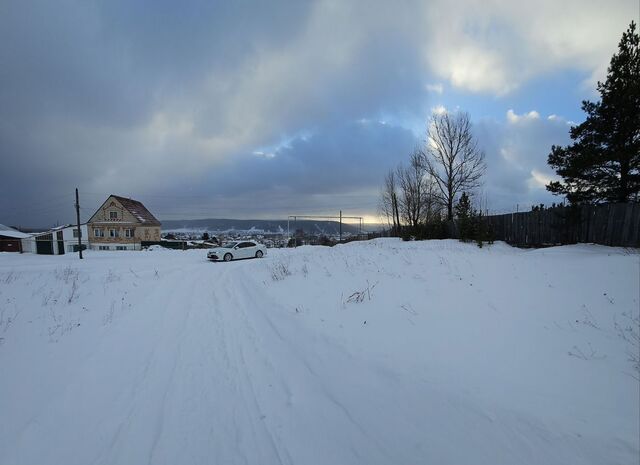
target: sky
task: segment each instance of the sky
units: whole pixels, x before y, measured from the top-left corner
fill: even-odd
[[[475,199],[491,212],[508,212],[563,200],[546,192],[544,185],[555,175],[545,162],[551,146],[569,143],[569,126],[582,121],[581,100],[597,100],[596,83],[606,77],[606,69],[625,28],[640,15],[638,0],[499,1],[495,0],[317,1],[75,1],[4,0],[0,6],[0,223],[30,227],[75,222],[74,189],[79,188],[82,221],[87,219],[111,193],[141,200],[160,220],[196,218],[284,218],[288,215],[346,214],[376,221],[379,194],[385,173],[407,160],[412,150],[425,144],[427,122],[434,111],[468,111],[476,138],[486,157],[487,173]]]

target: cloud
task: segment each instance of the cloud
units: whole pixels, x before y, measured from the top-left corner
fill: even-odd
[[[442,105],[437,105],[431,109],[431,113],[437,115],[447,113],[447,108]]]
[[[511,108],[507,112],[507,121],[512,124],[525,123],[531,120],[535,120],[541,118],[538,112],[534,110],[531,111],[522,115],[517,115]],[[547,118],[552,121],[558,117],[555,115],[551,115]]]
[[[481,48],[472,44],[459,46],[454,49],[439,48],[438,53],[433,55],[434,68],[450,81],[453,86],[476,92],[490,92],[501,95],[513,90],[515,84],[509,80],[506,67],[502,62],[503,58],[498,54]]]
[[[377,119],[380,114],[416,114],[422,112],[423,74],[416,49],[403,44],[416,42],[397,24],[410,17],[410,12],[392,15],[391,6],[365,10],[349,5],[325,1],[313,3],[281,2],[263,6],[238,4],[176,5],[173,1],[131,5],[127,2],[109,2],[78,5],[70,3],[4,3],[0,10],[0,60],[3,64],[0,86],[0,158],[4,167],[0,176],[0,213],[14,221],[50,222],[72,217],[66,210],[51,209],[49,216],[34,220],[9,210],[9,204],[39,205],[49,192],[69,192],[76,186],[87,192],[154,194],[159,191],[178,192],[186,185],[196,185],[248,153],[275,144],[283,138],[337,122],[337,126],[364,117]],[[385,17],[396,17],[395,27],[385,26]],[[323,134],[337,141],[338,135]]]
[[[547,158],[552,145],[564,145],[570,142],[569,135],[569,124],[565,119],[554,115],[554,118],[543,118],[534,110],[518,115],[512,110],[507,110],[505,120],[483,119],[476,124],[476,134],[486,154],[487,174],[483,191],[490,209],[501,212],[514,211],[518,205],[520,209],[525,206],[543,203],[549,204],[563,200],[548,193],[545,187],[548,182],[556,178],[555,173],[547,166]]]
[[[528,182],[530,188],[537,189],[546,188],[546,184],[547,185],[558,177],[550,175],[547,173],[543,173],[535,169],[531,169],[531,177]]]
[[[529,80],[568,68],[595,77],[605,66],[634,9],[633,2],[539,2],[534,5],[492,1],[409,1],[400,6],[388,2],[282,1],[267,2],[185,2],[161,1],[36,2],[1,2],[0,11],[0,216],[4,222],[46,224],[73,218],[70,202],[62,207],[46,204],[52,195],[67,195],[77,186],[86,193],[165,196],[161,209],[177,211],[185,205],[170,198],[185,192],[216,205],[237,205],[256,195],[267,203],[260,213],[292,201],[331,208],[340,201],[336,193],[371,206],[384,161],[393,166],[409,146],[421,141],[425,120],[446,87],[505,99]],[[518,139],[539,125],[541,141],[558,140],[552,120],[512,112],[486,139],[495,152],[509,154],[497,172],[515,170],[519,175],[499,178],[506,199],[509,183],[519,193],[532,174]],[[466,108],[464,98],[446,106]],[[33,217],[35,205],[47,212]],[[325,175],[325,165],[335,171]]]
[[[332,124],[318,128],[312,135],[296,137],[267,156],[259,157],[245,155],[236,157],[233,162],[215,171],[207,181],[211,186],[211,193],[217,196],[235,197],[241,201],[255,192],[262,192],[262,198],[269,199],[273,195],[288,195],[290,199],[300,199],[299,210],[311,209],[315,211],[322,206],[318,201],[329,202],[326,206],[334,210],[353,206],[350,201],[342,199],[343,194],[348,199],[353,193],[367,193],[365,204],[358,207],[362,214],[364,209],[375,210],[379,185],[387,170],[404,160],[417,143],[413,133],[407,129],[378,122]]]
[[[427,84],[425,85],[425,89],[429,92],[441,95],[442,94],[444,89],[442,84],[440,83],[435,83],[431,84]]]
[[[622,32],[637,15],[637,2],[630,0],[620,0],[608,2],[572,0],[565,1],[545,0],[534,2],[510,2],[495,0],[468,0],[460,3],[438,0],[426,7],[425,56],[436,75],[447,80],[455,87],[474,92],[483,92],[496,95],[505,95],[515,90],[528,80],[557,70],[573,68],[582,70],[587,76],[584,88],[593,89],[596,80],[603,79],[610,58]]]

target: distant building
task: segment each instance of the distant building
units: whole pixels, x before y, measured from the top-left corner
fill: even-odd
[[[89,239],[90,248],[96,250],[140,250],[143,242],[161,241],[161,224],[141,202],[135,200],[114,195],[110,195],[107,199],[88,221]]]
[[[81,234],[81,242],[83,250],[87,248],[89,243],[88,239],[87,224],[81,224],[79,233],[76,225],[67,225],[59,226],[43,232],[29,234],[21,240],[22,250],[25,252],[48,255],[61,255],[78,251],[78,235]]]
[[[30,235],[26,233],[21,232],[13,228],[0,224],[0,252],[23,252],[22,244],[22,240],[30,237]]]

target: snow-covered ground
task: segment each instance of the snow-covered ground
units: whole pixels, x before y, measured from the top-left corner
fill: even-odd
[[[206,251],[86,252],[86,257],[0,254],[0,464],[368,464],[637,464],[640,449],[639,372],[632,359],[638,356],[639,254],[619,249],[585,245],[523,251],[500,243],[482,249],[453,241],[403,242],[388,239],[337,246],[273,250],[264,259],[227,263],[205,262]]]

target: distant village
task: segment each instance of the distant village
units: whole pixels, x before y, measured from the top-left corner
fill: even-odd
[[[140,201],[116,195],[110,195],[86,223],[78,225],[62,225],[43,231],[33,231],[0,224],[0,252],[12,252],[51,255],[62,255],[68,253],[76,253],[80,250],[121,251],[132,250],[145,250],[151,247],[161,247],[175,249],[212,248],[226,241],[249,239],[257,240],[269,248],[294,246],[306,244],[321,245],[332,245],[340,241],[369,238],[345,232],[339,237],[334,234],[308,234],[301,228],[295,228],[291,231],[270,232],[259,230],[230,230],[213,234],[207,231],[170,231],[162,232],[162,224]]]

